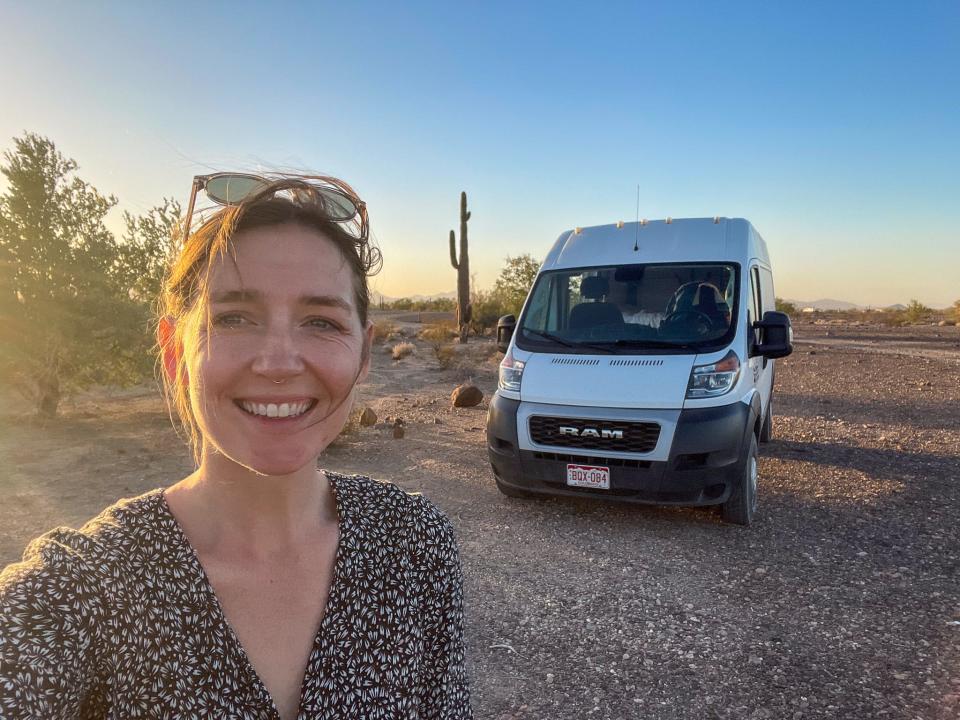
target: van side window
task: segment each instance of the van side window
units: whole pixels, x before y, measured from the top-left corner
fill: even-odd
[[[762,268],[760,274],[760,284],[762,304],[761,306],[764,312],[771,310],[775,310],[775,306],[772,273],[765,268]]]

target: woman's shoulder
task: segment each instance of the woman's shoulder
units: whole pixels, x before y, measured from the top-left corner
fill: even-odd
[[[152,523],[162,499],[161,490],[154,490],[140,496],[121,500],[107,508],[80,528],[58,527],[36,538],[28,544],[20,561],[9,565],[0,572],[0,594],[18,584],[28,584],[52,580],[66,586],[77,584],[90,585],[100,569],[119,560],[138,544],[137,540]]]
[[[324,471],[334,486],[341,512],[345,511],[368,530],[389,538],[404,538],[407,542],[417,545],[430,546],[437,550],[443,548],[455,548],[456,543],[453,528],[446,514],[420,493],[408,492],[392,483],[360,475],[349,475]]]

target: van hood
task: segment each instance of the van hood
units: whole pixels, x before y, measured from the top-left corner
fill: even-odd
[[[526,360],[520,391],[521,400],[525,402],[618,408],[679,409],[683,407],[690,374],[697,355],[581,355],[533,353]]]

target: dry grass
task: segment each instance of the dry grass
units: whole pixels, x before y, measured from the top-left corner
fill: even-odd
[[[374,342],[382,342],[398,335],[398,329],[395,323],[388,320],[381,320],[374,323],[374,334],[373,336]]]
[[[415,346],[409,342],[404,342],[393,346],[391,353],[394,360],[399,360],[412,354],[415,352]]]
[[[480,372],[482,368],[496,367],[499,363],[501,356],[495,346],[485,343],[479,343],[463,345],[451,343],[433,343],[432,348],[440,369],[464,371],[471,373]]]
[[[441,343],[448,342],[459,335],[456,325],[452,322],[446,321],[426,325],[417,335],[422,340],[433,343]]]
[[[450,369],[455,366],[458,356],[452,344],[448,344],[435,343],[433,346],[433,351],[440,368],[444,370]]]

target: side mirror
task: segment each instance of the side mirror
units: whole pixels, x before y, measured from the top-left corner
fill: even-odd
[[[754,322],[753,327],[760,330],[761,342],[754,347],[754,354],[763,356],[770,359],[780,358],[790,355],[793,349],[792,347],[793,333],[790,319],[787,314],[775,311],[767,311],[761,321]]]
[[[516,320],[514,315],[506,315],[499,318],[497,325],[497,349],[503,353],[507,352],[516,324]]]

